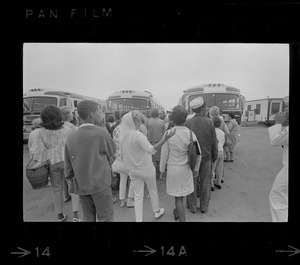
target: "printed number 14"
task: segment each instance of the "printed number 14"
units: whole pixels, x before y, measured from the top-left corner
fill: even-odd
[[[45,247],[47,248],[41,253],[41,256],[45,256],[49,257],[50,256],[49,247]],[[39,257],[40,253],[39,251],[39,247],[36,248],[37,253],[37,257]]]

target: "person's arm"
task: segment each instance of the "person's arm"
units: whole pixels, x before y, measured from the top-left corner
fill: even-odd
[[[192,132],[193,141],[196,142],[198,147],[199,153],[197,156],[197,159],[194,170],[193,171],[193,176],[196,177],[199,175],[199,171],[200,165],[202,158],[202,154],[200,145],[195,134]]]
[[[64,159],[64,171],[65,177],[68,181],[69,179],[71,182],[74,177],[74,172],[70,157],[68,149],[67,144],[65,144]]]
[[[217,160],[218,156],[218,140],[216,136],[215,127],[212,121],[210,119],[210,124],[212,139],[212,160],[213,162]]]
[[[287,117],[287,113],[278,113],[275,117],[276,124],[271,127],[268,129],[269,133],[270,140],[270,144],[275,146],[280,145],[284,145],[288,144],[288,130],[287,128],[283,130],[282,129],[282,125],[286,119]]]
[[[149,142],[145,136],[141,133],[137,135],[136,140],[142,149],[143,149],[147,152],[153,155],[154,154],[161,148],[164,143],[176,133],[176,129],[171,129],[170,131],[165,134],[162,140],[157,143],[153,145]]]
[[[167,162],[169,155],[169,147],[168,142],[165,142],[162,147],[161,149],[160,166],[160,172],[163,173],[166,169]]]

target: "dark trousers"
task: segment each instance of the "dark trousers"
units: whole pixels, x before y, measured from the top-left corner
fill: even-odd
[[[200,210],[206,212],[208,209],[211,191],[211,181],[212,167],[212,163],[209,159],[209,161],[202,160],[200,165],[199,176],[194,178],[194,192],[188,195],[187,198],[187,206],[192,212],[196,212],[197,208],[197,186],[199,185],[200,208]]]
[[[80,197],[83,213],[83,218],[85,222],[96,222],[96,220],[99,222],[112,222],[114,218],[114,212],[112,195],[112,191],[110,187],[108,188],[107,188],[103,191],[94,194],[86,195],[80,195]]]

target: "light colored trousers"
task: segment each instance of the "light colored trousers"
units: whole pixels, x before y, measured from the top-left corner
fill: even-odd
[[[214,182],[216,179],[216,184],[221,185],[221,180],[223,176],[223,169],[224,161],[223,163],[224,157],[223,148],[222,150],[218,150],[218,156],[217,160],[212,163],[212,174],[211,183],[212,187],[214,186]]]
[[[152,164],[152,166],[146,169],[140,170],[131,170],[129,174],[131,180],[131,184],[133,188],[134,194],[135,206],[135,210],[136,222],[142,222],[143,220],[143,210],[144,188],[144,184],[146,183],[150,197],[152,206],[153,212],[155,212],[159,211],[159,204],[157,188],[156,179],[156,170],[154,166]]]
[[[278,174],[274,182],[270,193],[269,196],[270,207],[272,219],[273,222],[287,222],[288,220],[288,170],[287,166],[284,166]]]
[[[120,179],[119,194],[119,198],[120,200],[124,200],[126,198],[126,194],[127,182],[128,176],[123,174],[120,174]],[[130,180],[128,193],[128,197],[130,198],[134,198],[134,194],[132,185]]]
[[[63,205],[64,201],[63,196],[64,185],[63,183],[65,178],[64,175],[64,161],[63,161],[53,164],[50,163],[50,174],[51,186],[53,193],[54,204],[56,213],[59,214],[63,212]]]

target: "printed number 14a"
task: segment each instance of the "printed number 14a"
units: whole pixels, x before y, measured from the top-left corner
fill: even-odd
[[[174,246],[171,246],[167,251],[166,253],[165,251],[165,247],[163,246],[161,247],[162,255],[163,256],[167,255],[174,256],[176,255],[175,249],[174,251]],[[187,256],[187,254],[186,250],[184,246],[181,246],[180,251],[179,249],[178,257],[182,255]]]
[[[49,247],[46,247],[42,253],[40,254],[40,250],[38,246],[36,249],[37,255],[38,258],[40,255],[42,256],[46,256],[49,257],[50,255]]]

